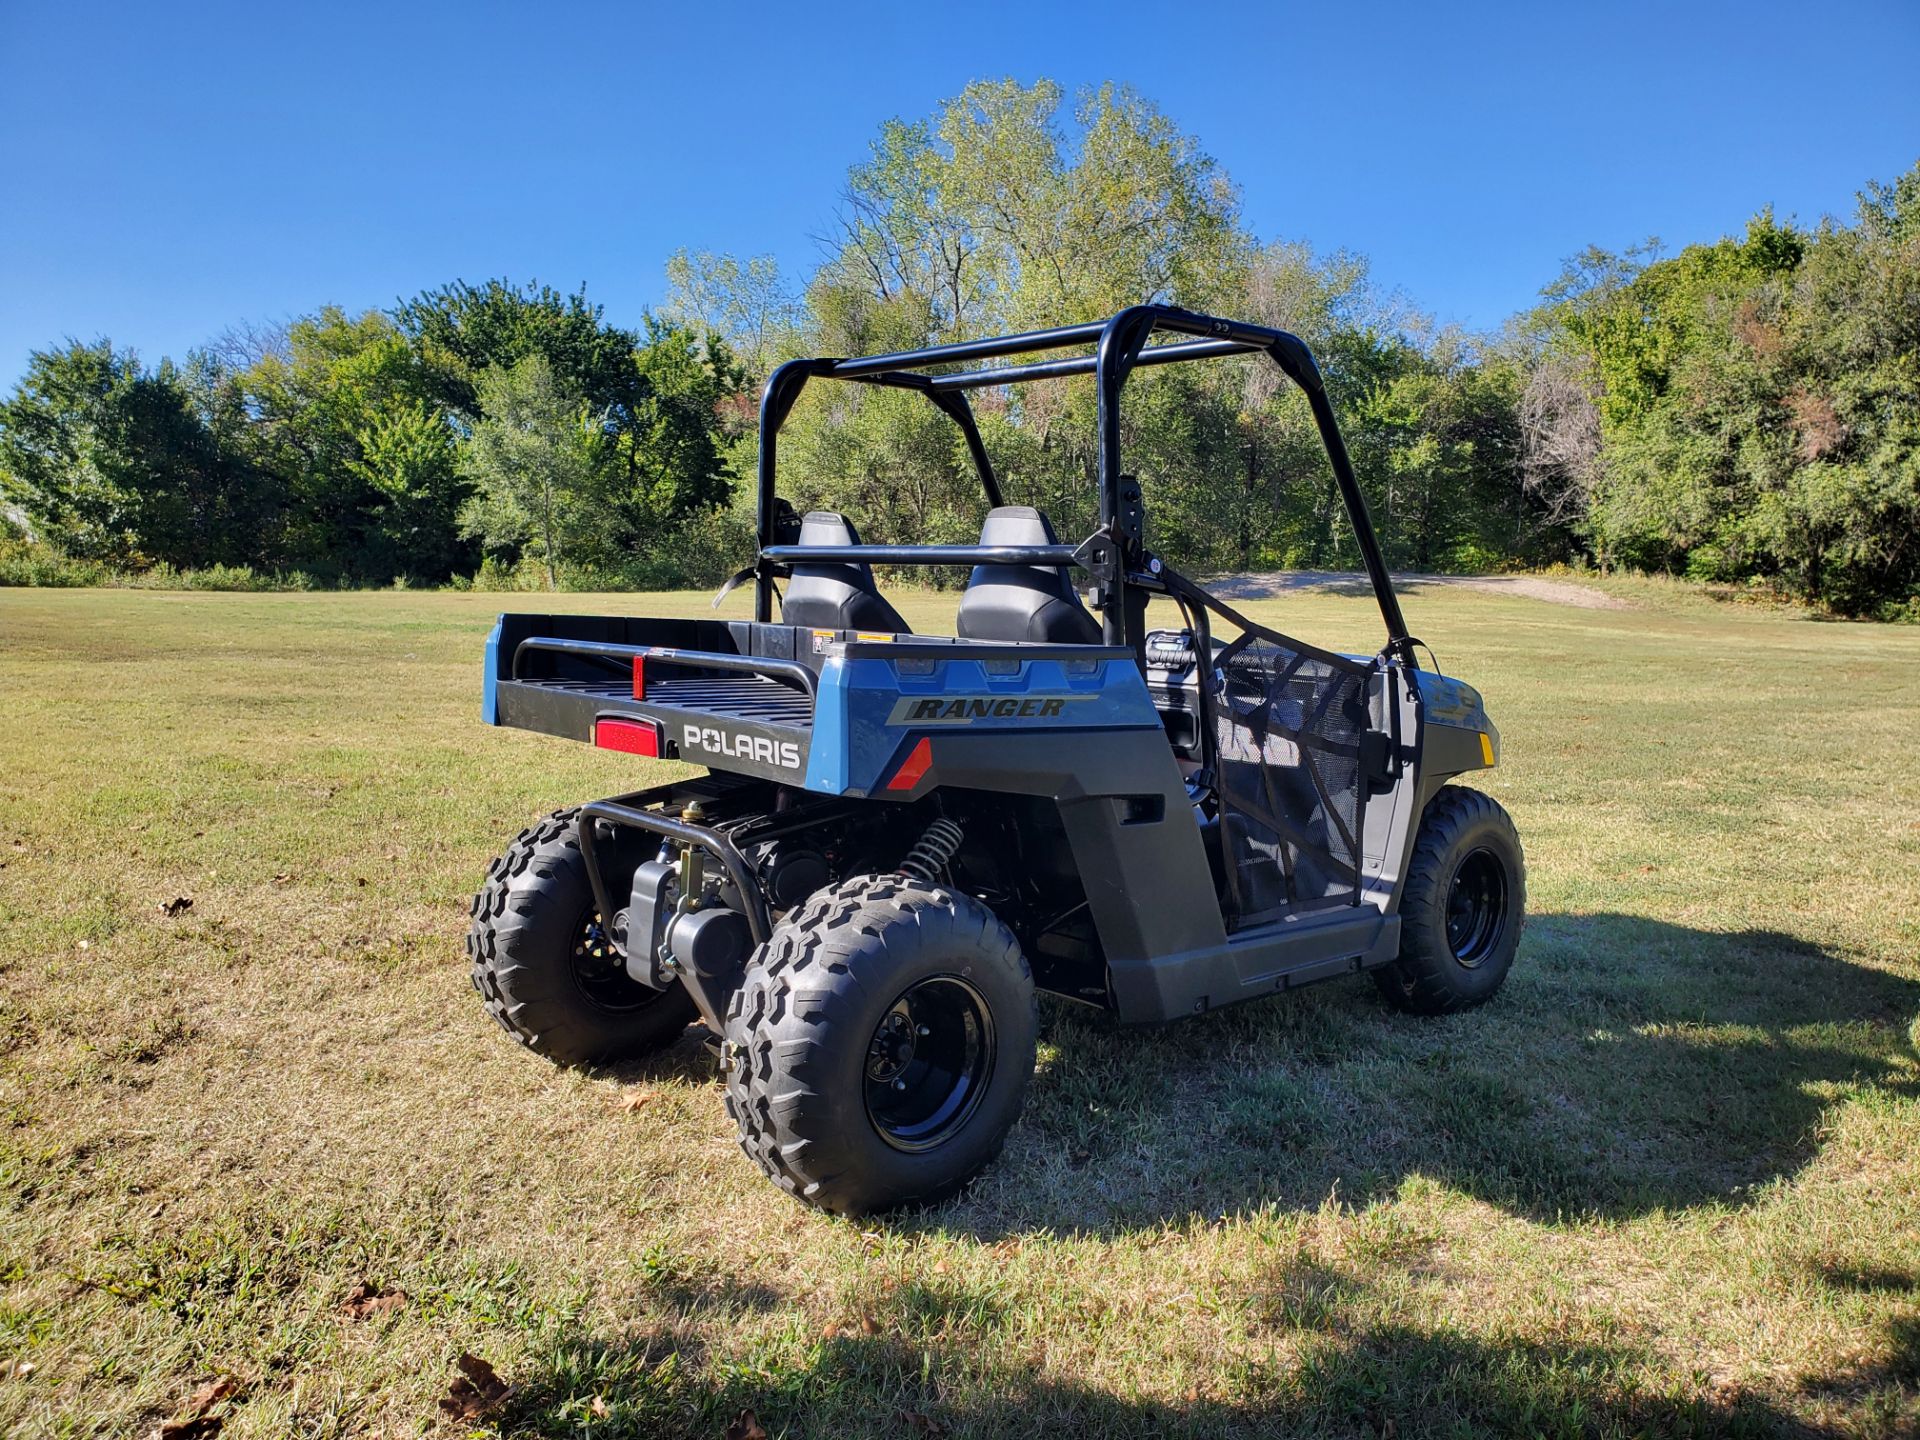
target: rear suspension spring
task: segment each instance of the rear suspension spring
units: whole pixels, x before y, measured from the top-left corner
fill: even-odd
[[[963,840],[964,834],[961,827],[951,819],[939,818],[931,823],[918,841],[896,868],[898,872],[930,884],[937,883],[939,876],[944,872]]]

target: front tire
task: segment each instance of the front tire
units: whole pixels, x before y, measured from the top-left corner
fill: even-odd
[[[1373,972],[1382,994],[1396,1008],[1424,1015],[1450,1014],[1484,1003],[1499,990],[1513,962],[1525,923],[1525,861],[1516,828],[1504,808],[1484,793],[1455,785],[1440,788],[1423,814],[1399,908],[1403,932],[1398,960]]]
[[[485,882],[472,903],[468,945],[474,986],[497,1023],[524,1046],[563,1066],[591,1066],[640,1057],[673,1043],[696,1015],[692,999],[679,983],[661,992],[632,981],[596,907],[578,837],[578,809],[558,811],[523,832],[490,867]],[[621,874],[623,846],[612,836],[598,847],[608,875]]]
[[[774,1182],[810,1206],[849,1215],[938,1201],[960,1190],[998,1154],[1024,1103],[1036,1059],[1038,1008],[1030,968],[1014,937],[985,906],[965,895],[898,874],[860,876],[818,893],[780,923],[751,961],[726,1016],[727,1109],[738,1127],[742,1149]]]

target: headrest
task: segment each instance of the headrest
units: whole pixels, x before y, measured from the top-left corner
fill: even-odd
[[[806,514],[801,523],[799,543],[805,545],[855,545],[860,543],[858,534],[852,523],[843,515],[835,512],[814,511]]]
[[[1055,533],[1047,517],[1031,506],[1001,506],[990,511],[982,525],[980,540],[981,545],[1003,546],[1056,544]]]

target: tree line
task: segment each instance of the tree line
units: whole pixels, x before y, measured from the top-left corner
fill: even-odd
[[[784,358],[891,351],[1099,317],[1149,298],[1295,331],[1319,356],[1391,566],[1417,570],[1476,570],[1571,561],[1766,584],[1848,615],[1920,611],[1920,167],[1863,192],[1856,215],[1803,227],[1762,212],[1736,237],[1663,256],[1656,245],[1577,256],[1531,308],[1491,334],[1443,327],[1374,282],[1362,257],[1252,235],[1231,179],[1191,136],[1135,93],[1112,85],[1071,96],[1045,81],[975,83],[924,120],[887,122],[849,175],[813,273],[787,277],[768,259],[681,251],[669,262],[667,300],[635,330],[612,325],[582,291],[460,281],[358,316],[331,307],[281,326],[236,326],[184,360],[151,367],[105,340],[39,351],[0,414],[0,493],[13,546],[117,568],[243,566],[330,582],[649,587],[712,581],[747,558],[758,386]],[[1237,359],[1138,371],[1127,387],[1123,442],[1149,496],[1151,544],[1188,571],[1355,567],[1358,558],[1305,405],[1269,364]],[[958,431],[920,396],[877,386],[813,386],[782,432],[782,484],[797,506],[843,509],[876,541],[961,541],[977,534],[982,499]],[[1092,381],[1080,376],[973,394],[983,434],[1010,499],[1038,504],[1069,534],[1091,525],[1096,454]]]
[[[490,566],[506,578],[520,565],[550,583],[643,582],[658,541],[727,505],[731,494],[728,404],[747,383],[723,342],[649,319],[639,333],[610,325],[585,295],[495,282],[433,289],[390,310],[351,315],[333,306],[279,327],[237,327],[185,361],[148,368],[106,340],[38,352],[11,400],[0,406],[0,475],[17,522],[70,557],[128,568],[238,566],[297,571],[325,583],[442,582]]]

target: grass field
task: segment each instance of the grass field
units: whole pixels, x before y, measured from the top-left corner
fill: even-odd
[[[1002,1159],[962,1201],[907,1219],[848,1224],[796,1207],[738,1154],[707,1056],[697,1042],[618,1074],[556,1072],[494,1030],[467,984],[464,907],[491,854],[541,811],[663,778],[664,769],[477,722],[480,646],[497,598],[0,591],[0,1433],[29,1436],[148,1435],[221,1376],[239,1387],[208,1410],[227,1436],[719,1436],[748,1407],[771,1435],[1920,1434],[1920,629],[1839,625],[1691,603],[1602,612],[1450,589],[1409,599],[1414,629],[1489,698],[1507,762],[1486,781],[1515,814],[1529,852],[1532,919],[1517,969],[1492,1007],[1442,1022],[1388,1015],[1362,979],[1152,1032],[1117,1032],[1087,1012],[1048,1008],[1033,1098]],[[1248,607],[1305,638],[1366,647],[1378,631],[1364,599],[1316,592]],[[494,1413],[458,1423],[437,1411],[463,1351],[486,1358],[513,1390]],[[572,597],[582,607],[694,613],[705,597]],[[925,628],[949,624],[953,597],[917,596],[902,607]],[[348,1307],[359,1284],[406,1299]]]

